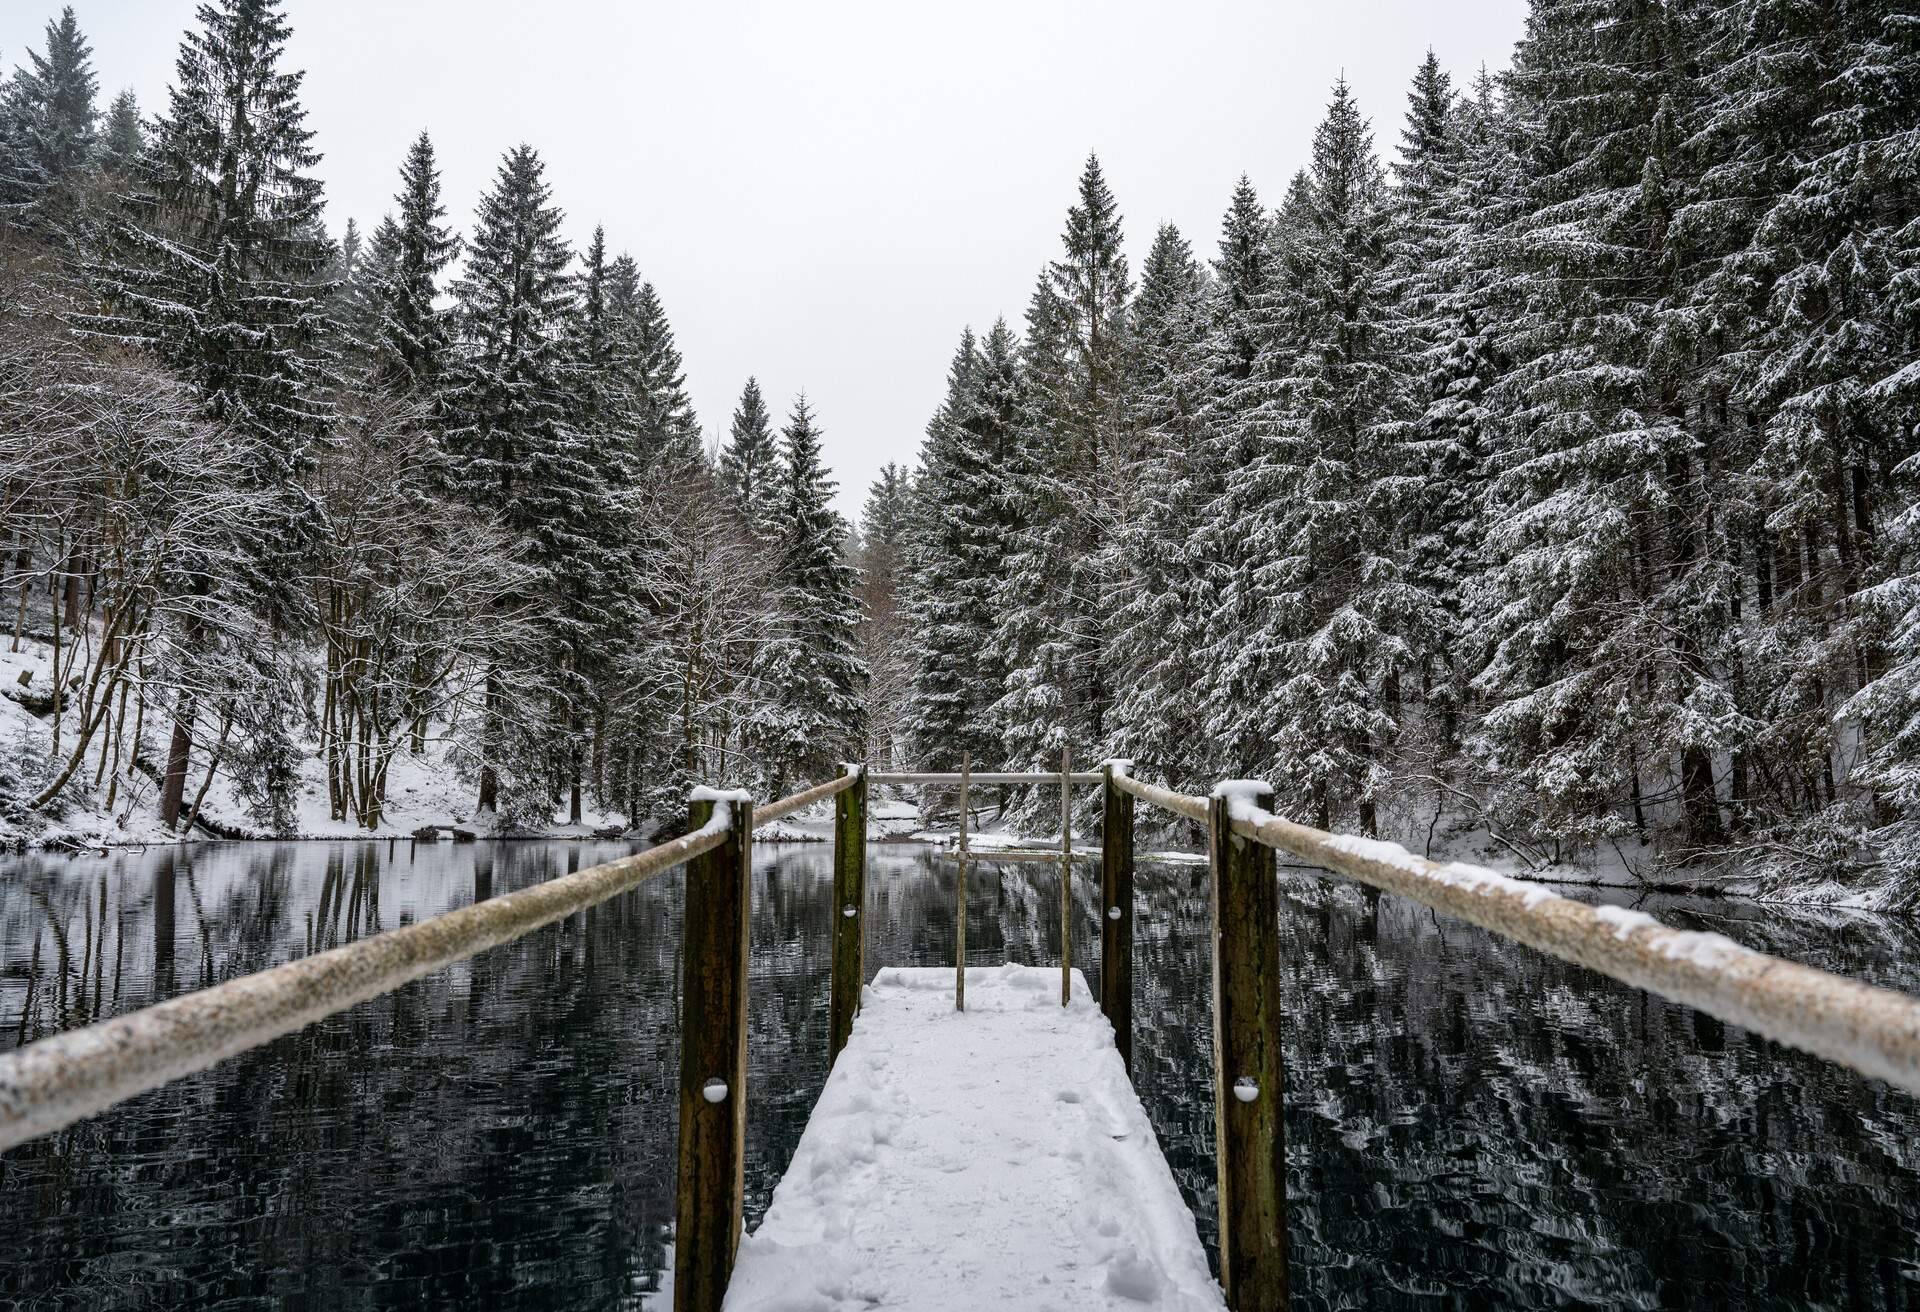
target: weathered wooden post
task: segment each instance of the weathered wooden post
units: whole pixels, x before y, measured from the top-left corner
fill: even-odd
[[[969,857],[968,836],[970,817],[970,751],[963,751],[959,796],[959,824],[957,850],[955,929],[955,988],[956,1010],[965,1012],[965,982],[967,951],[967,884]]]
[[[847,770],[857,775],[855,782],[835,796],[834,903],[835,908],[830,993],[829,1066],[848,1041],[864,983],[864,928],[868,784],[865,766],[849,763]]]
[[[1062,746],[1060,774],[1062,827],[1061,844],[1061,916],[1062,952],[1061,1006],[1068,1007],[1071,999],[1072,950],[1071,936],[1072,910],[1071,869],[1071,763],[1070,748]]]
[[[1131,962],[1134,914],[1133,886],[1134,870],[1134,798],[1116,785],[1115,775],[1126,763],[1109,761],[1103,765],[1101,900],[1101,1006],[1114,1031],[1115,1041],[1124,1067],[1130,1071],[1131,1049]]]
[[[752,806],[745,794],[727,794],[697,789],[691,802],[691,821],[696,828],[708,823],[718,805],[727,807],[727,842],[690,864],[685,875],[679,1112],[679,1168],[676,1203],[675,1312],[719,1312],[728,1285],[743,1221],[747,1054],[746,1046]]]
[[[1273,850],[1231,831],[1232,810],[1237,801],[1268,809],[1274,793],[1266,784],[1221,785],[1214,791],[1209,808],[1216,1129],[1221,1282],[1228,1306],[1236,1312],[1285,1308],[1287,1296],[1284,1136],[1277,891]]]

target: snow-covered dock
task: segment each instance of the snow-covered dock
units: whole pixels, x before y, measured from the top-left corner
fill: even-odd
[[[1225,1308],[1195,1228],[1114,1045],[1112,1029],[1075,971],[1070,1006],[1060,1006],[1058,968],[969,968],[964,1013],[955,1012],[953,969],[883,969],[864,993],[860,1012],[762,1224],[741,1243],[725,1306],[728,1312],[827,1312],[884,1307],[919,1311],[1149,1309],[1187,1312]]]

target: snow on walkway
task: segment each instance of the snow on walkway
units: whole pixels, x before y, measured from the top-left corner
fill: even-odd
[[[728,1312],[832,1312],[876,1308],[937,1312],[1074,1312],[1097,1309],[1197,1312],[1225,1307],[1194,1226],[1113,1044],[1111,1028],[1075,971],[1071,1007],[1059,1007],[1059,970],[1008,966],[968,969],[966,1014],[953,1011],[953,969],[883,969],[863,995],[862,1009],[759,1229],[743,1239],[725,1307]]]

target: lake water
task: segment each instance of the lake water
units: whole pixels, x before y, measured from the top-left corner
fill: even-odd
[[[1282,870],[1290,1236],[1295,1307],[1879,1308],[1920,1306],[1920,1101],[1404,903],[1304,870]],[[675,1179],[680,875],[673,873],[594,910],[0,1157],[0,1303],[73,1308],[664,1307]],[[0,1050],[628,852],[625,844],[399,844],[217,845],[78,858],[0,857]],[[831,874],[826,846],[761,844],[755,861],[749,1099],[749,1225],[763,1210],[825,1077]],[[1137,924],[1135,1081],[1209,1246],[1213,1207],[1206,895],[1200,867],[1142,863]],[[1638,903],[1682,928],[1711,928],[1759,950],[1920,993],[1920,930],[1910,923],[1714,901]],[[953,865],[922,848],[875,846],[870,872],[869,966],[950,964]],[[975,963],[1059,961],[1057,868],[983,864],[970,877],[969,948]],[[1074,957],[1097,983],[1096,873],[1078,866]]]

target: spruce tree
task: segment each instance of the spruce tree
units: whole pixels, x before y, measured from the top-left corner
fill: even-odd
[[[369,284],[378,319],[375,365],[378,381],[388,388],[422,397],[432,397],[445,370],[452,337],[452,311],[439,304],[439,277],[459,255],[461,240],[445,225],[446,211],[441,202],[441,183],[434,147],[424,130],[413,142],[402,165],[395,212],[380,224],[371,247],[378,274]]]
[[[109,106],[101,132],[99,146],[99,164],[110,176],[123,179],[131,177],[145,147],[145,131],[141,121],[137,99],[131,89],[122,89]]]
[[[996,509],[1014,435],[1004,415],[995,410],[989,387],[1003,395],[1014,383],[1013,335],[1004,323],[997,323],[984,350],[971,329],[964,331],[949,368],[947,394],[928,426],[917,490],[908,610],[914,664],[901,727],[912,760],[923,769],[958,769],[963,751],[986,764],[999,758],[1001,738],[993,710],[1003,676],[992,648],[998,621],[997,600],[1006,564],[1007,541]]]
[[[1677,778],[1694,841],[1710,844],[1721,830],[1711,756],[1737,746],[1741,722],[1707,644],[1726,594],[1703,448],[1688,418],[1701,349],[1695,323],[1676,306],[1683,231],[1672,224],[1691,198],[1690,172],[1674,129],[1677,99],[1691,88],[1689,8],[1542,0],[1534,6],[1510,82],[1527,175],[1523,208],[1501,237],[1512,258],[1500,351],[1512,360],[1498,399],[1517,430],[1498,456],[1489,538],[1498,559],[1487,601],[1500,629],[1477,685],[1493,700],[1477,737],[1491,771],[1520,788],[1506,800],[1568,836],[1592,838],[1625,831],[1624,804],[1638,808],[1641,770]]]
[[[1022,436],[1008,469],[1024,503],[1013,511],[1015,542],[1005,598],[1008,610],[995,650],[1007,669],[1007,690],[997,709],[1007,752],[1018,762],[1056,765],[1062,747],[1087,760],[1104,745],[1114,655],[1104,642],[1119,580],[1117,555],[1100,549],[1129,511],[1136,444],[1129,422],[1127,309],[1132,292],[1118,207],[1096,157],[1089,156],[1067,217],[1061,258],[1050,264],[1029,308]]]
[[[1186,241],[1173,225],[1162,225],[1144,263],[1140,291],[1132,307],[1131,422],[1142,441],[1139,506],[1116,539],[1125,572],[1110,630],[1118,653],[1116,703],[1108,727],[1108,754],[1136,760],[1141,768],[1186,786],[1205,778],[1213,759],[1196,690],[1202,686],[1204,636],[1210,608],[1209,570],[1202,535],[1207,509],[1218,491],[1208,446],[1207,407],[1214,390],[1209,352],[1208,279]]]
[[[540,580],[539,596],[549,648],[493,670],[489,682],[478,805],[489,812],[501,806],[501,774],[511,772],[510,804],[526,808],[538,794],[547,743],[538,725],[511,724],[501,708],[509,692],[502,680],[551,681],[555,727],[569,734],[587,694],[577,661],[595,629],[593,561],[587,539],[594,489],[593,464],[573,424],[572,334],[575,293],[570,251],[560,232],[562,213],[552,202],[541,159],[531,146],[509,150],[479,207],[467,262],[455,285],[460,341],[446,394],[451,419],[447,441],[456,483],[474,504],[496,509],[509,528],[522,537]]]
[[[92,67],[92,49],[79,28],[73,7],[66,6],[59,17],[45,24],[45,50],[27,52],[28,62],[7,86],[7,142],[0,156],[0,206],[18,210],[33,205],[65,181],[76,180],[93,162],[98,140],[97,78]]]
[[[756,378],[748,378],[732,418],[728,438],[719,455],[718,471],[745,523],[756,532],[764,532],[771,521],[776,500],[778,454],[770,416]]]
[[[639,355],[639,393],[641,442],[652,455],[684,459],[701,454],[701,428],[686,387],[684,366],[664,309],[652,283],[643,281],[628,312],[634,325]]]
[[[773,581],[778,619],[772,636],[757,653],[758,675],[768,704],[756,719],[752,738],[773,796],[836,773],[841,762],[856,759],[864,747],[863,701],[866,672],[856,648],[860,621],[856,573],[843,558],[847,526],[830,505],[835,486],[822,461],[821,434],[804,394],[798,398],[781,436],[781,461],[774,543],[779,558]]]

